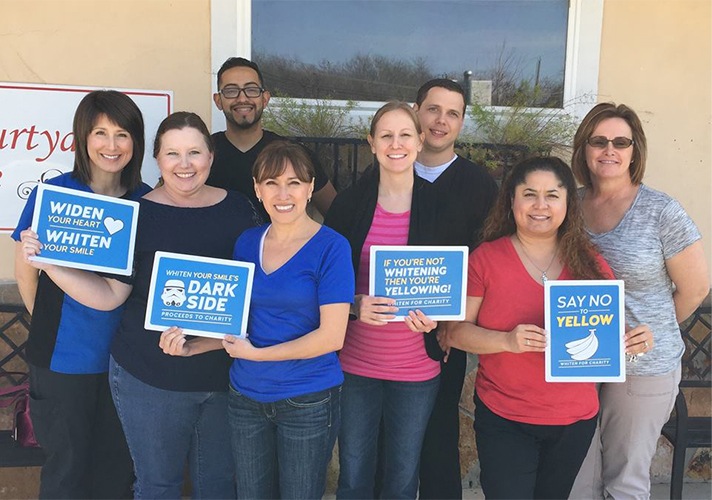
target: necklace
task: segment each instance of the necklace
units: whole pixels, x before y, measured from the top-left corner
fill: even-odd
[[[533,260],[526,251],[522,242],[519,238],[515,232],[515,235],[524,255],[527,259],[538,271],[542,273],[540,278],[543,284],[548,280],[547,273],[551,267],[558,253],[558,242],[555,251],[549,263],[545,269],[541,269]]]

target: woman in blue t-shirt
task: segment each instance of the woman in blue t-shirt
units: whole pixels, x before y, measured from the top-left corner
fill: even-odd
[[[30,404],[34,430],[46,457],[41,473],[40,498],[132,498],[133,470],[125,438],[112,401],[108,383],[109,349],[124,308],[120,305],[108,311],[85,307],[64,292],[46,272],[41,273],[25,259],[21,236],[32,223],[37,189],[31,193],[12,237],[16,240],[15,274],[22,299],[32,317],[26,352],[30,371]],[[144,152],[144,123],[140,110],[132,100],[122,92],[110,91],[92,91],[82,99],[75,113],[73,124],[75,147],[74,169],[50,180],[46,184],[136,201],[151,189],[141,181],[141,168]]]
[[[247,339],[228,336],[218,343],[235,359],[230,372],[229,416],[231,425],[238,498],[320,498],[324,495],[326,471],[340,424],[340,392],[343,376],[336,353],[343,343],[354,286],[349,244],[342,236],[312,220],[306,212],[314,187],[314,169],[309,157],[299,145],[277,140],[265,148],[252,168],[256,194],[270,217],[271,224],[245,231],[238,239],[233,253],[234,259],[255,263]],[[189,356],[217,343],[213,338],[187,341],[179,329],[170,329],[163,333],[162,345],[166,353]]]

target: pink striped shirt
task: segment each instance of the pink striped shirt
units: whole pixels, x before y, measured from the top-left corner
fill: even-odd
[[[339,357],[343,370],[349,374],[384,380],[418,382],[431,379],[440,373],[440,364],[428,357],[424,345],[423,333],[413,333],[403,322],[393,322],[383,326],[372,326],[358,320],[349,322],[344,344]],[[369,271],[370,251],[371,245],[407,245],[410,213],[390,213],[377,204],[369,232],[362,247],[359,270],[356,280],[356,294],[369,294]]]

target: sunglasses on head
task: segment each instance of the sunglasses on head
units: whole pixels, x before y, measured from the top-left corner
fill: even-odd
[[[605,149],[610,141],[615,149],[625,149],[629,147],[635,143],[632,139],[625,137],[616,137],[612,139],[609,139],[603,136],[596,136],[588,138],[587,142],[591,147],[599,149]]]

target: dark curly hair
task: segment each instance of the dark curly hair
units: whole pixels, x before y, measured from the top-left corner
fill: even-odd
[[[509,236],[515,233],[517,228],[512,213],[512,204],[516,187],[525,183],[526,178],[531,172],[544,171],[553,173],[566,190],[567,213],[558,231],[559,247],[562,261],[570,271],[574,279],[604,279],[605,277],[596,259],[597,249],[590,240],[584,228],[583,218],[576,189],[576,184],[572,171],[564,161],[555,157],[533,157],[524,160],[514,166],[509,174],[503,182],[494,206],[485,222],[483,232],[483,241],[492,241],[504,236]]]

